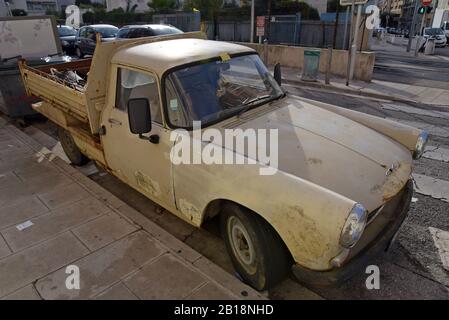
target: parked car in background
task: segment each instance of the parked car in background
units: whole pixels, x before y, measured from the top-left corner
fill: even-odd
[[[119,39],[137,38],[153,36],[157,36],[173,34],[179,34],[184,32],[174,27],[169,25],[155,24],[150,24],[148,25],[130,25],[122,27],[118,32],[116,38]]]
[[[424,28],[424,34],[423,32],[424,37],[426,40],[430,37],[433,37],[435,40],[435,46],[439,46],[443,47],[446,46],[447,42],[447,40],[444,31],[440,28]]]
[[[83,58],[85,54],[86,55],[93,55],[95,49],[96,43],[96,33],[101,33],[101,41],[105,42],[115,40],[117,34],[120,29],[112,25],[102,24],[95,24],[97,25],[92,25],[81,27],[78,32],[76,36],[75,45],[75,50],[76,54],[79,58]]]
[[[379,28],[375,28],[374,27],[373,32],[372,36],[374,37],[378,37],[376,36],[384,34],[386,33],[386,29],[382,27],[377,27]]]
[[[449,42],[449,21],[444,21],[442,27],[441,27],[446,37],[447,41],[448,44]]]
[[[76,29],[70,26],[64,25],[58,25],[57,28],[63,51],[67,54],[70,54],[75,52],[75,43],[77,31]]]

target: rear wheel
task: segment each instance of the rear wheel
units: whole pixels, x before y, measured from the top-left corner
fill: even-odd
[[[82,154],[80,150],[76,144],[71,134],[66,130],[62,128],[59,128],[58,131],[59,140],[65,153],[73,165],[81,166],[87,164],[90,160],[83,154]]]
[[[221,213],[221,231],[233,264],[235,268],[245,282],[258,290],[264,290],[269,288],[276,284],[284,278],[288,272],[291,266],[291,256],[282,240],[273,228],[262,218],[246,209],[234,204],[226,204]]]
[[[84,56],[84,55],[80,48],[78,47],[76,47],[75,52],[78,58],[82,59]]]

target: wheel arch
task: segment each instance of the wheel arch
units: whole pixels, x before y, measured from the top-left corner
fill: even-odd
[[[263,215],[256,211],[242,204],[232,200],[223,198],[218,198],[213,200],[208,203],[203,211],[201,223],[200,227],[204,222],[220,215],[221,211],[225,204],[230,204],[238,206],[244,209],[263,220],[267,225],[269,225],[271,230],[275,233],[289,253],[291,259],[294,260],[292,253],[289,248],[280,234],[275,228]]]

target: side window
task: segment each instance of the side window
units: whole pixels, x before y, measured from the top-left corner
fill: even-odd
[[[142,30],[142,37],[154,36],[154,34],[151,29],[146,28]]]
[[[86,35],[86,28],[82,28],[80,31],[79,36],[81,37],[85,37]]]
[[[86,31],[86,38],[93,40],[95,40],[96,39],[95,30],[91,28],[88,28]]]
[[[118,32],[117,37],[118,38],[127,38],[128,29],[122,29]]]
[[[180,127],[187,127],[192,126],[191,122],[189,123],[190,116],[186,113],[186,109],[183,107],[183,103],[179,97],[181,96],[177,91],[174,86],[173,81],[175,81],[174,77],[170,74],[165,81],[166,99],[168,115],[171,124]]]
[[[127,113],[127,104],[130,99],[141,98],[147,98],[150,104],[150,106],[152,121],[158,123],[162,124],[162,119],[159,96],[158,90],[157,79],[149,74],[126,69],[124,68],[118,68],[116,95],[116,102],[115,107]]]

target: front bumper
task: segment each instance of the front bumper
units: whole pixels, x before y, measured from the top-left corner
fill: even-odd
[[[381,231],[373,235],[376,231],[374,225],[371,230],[367,227],[366,233],[355,247],[351,251],[342,266],[328,271],[314,271],[295,264],[292,268],[292,272],[299,281],[313,287],[324,287],[334,285],[338,285],[352,277],[356,273],[365,268],[380,253],[388,250],[408,213],[413,192],[413,183],[410,179],[406,185],[392,202],[391,215],[386,215],[382,218],[383,212],[375,219],[388,219]]]

